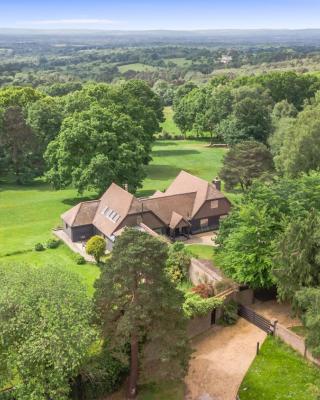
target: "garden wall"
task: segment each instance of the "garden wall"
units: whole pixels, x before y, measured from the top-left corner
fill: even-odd
[[[198,285],[199,283],[208,282],[214,282],[221,281],[223,278],[222,274],[218,271],[213,269],[212,264],[210,261],[200,260],[193,258],[192,257],[189,270],[189,274],[191,282],[195,285]]]
[[[278,337],[283,341],[310,361],[314,363],[319,366],[320,366],[320,359],[317,359],[313,357],[311,353],[307,348],[305,343],[305,339],[299,336],[293,332],[282,325],[276,322],[275,327],[274,336]]]

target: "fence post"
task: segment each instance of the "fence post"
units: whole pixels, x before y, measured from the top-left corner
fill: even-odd
[[[256,354],[257,355],[259,355],[260,345],[259,341],[258,343],[257,341]]]
[[[274,329],[273,334],[276,338],[277,334],[276,336],[276,330],[278,322],[278,320],[274,320],[273,327]]]

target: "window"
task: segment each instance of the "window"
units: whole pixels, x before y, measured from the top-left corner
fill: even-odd
[[[208,220],[209,219],[205,218],[200,220],[200,224],[201,228],[204,228],[208,226]]]
[[[219,203],[218,200],[212,200],[210,206],[211,204],[211,209],[215,209],[219,207]]]

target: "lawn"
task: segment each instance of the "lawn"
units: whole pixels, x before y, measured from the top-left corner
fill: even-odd
[[[168,106],[166,107],[164,107],[164,113],[165,121],[161,124],[162,130],[162,131],[170,134],[171,135],[178,136],[176,135],[181,135],[181,132],[179,128],[175,123],[173,119],[174,112],[173,111],[172,107]]]
[[[99,270],[96,266],[89,264],[82,266],[76,264],[74,253],[65,246],[61,246],[57,249],[49,249],[42,252],[34,252],[34,245],[39,242],[44,243],[52,236],[51,229],[61,224],[60,215],[75,204],[84,199],[95,198],[96,193],[87,193],[80,198],[74,189],[69,189],[57,191],[53,190],[47,185],[41,182],[37,182],[32,185],[26,186],[19,186],[7,184],[0,184],[0,262],[21,262],[39,265],[47,264],[60,265],[79,274],[88,288],[89,293],[93,293],[93,283],[99,274]],[[144,195],[149,194],[158,189],[164,190],[182,169],[186,170],[205,179],[211,180],[218,172],[225,150],[206,147],[205,142],[189,141],[160,141],[155,144],[153,151],[153,160],[147,168],[147,177],[137,195]]]
[[[206,245],[198,244],[200,245],[194,244],[187,246],[188,250],[197,258],[202,259],[213,261],[213,253],[214,249],[213,246],[207,245]]]
[[[240,388],[240,400],[247,400],[317,400],[316,396],[312,394],[311,385],[320,385],[320,369],[309,363],[301,356],[286,345],[273,337],[269,337],[262,346],[260,353],[256,358],[248,372]]]

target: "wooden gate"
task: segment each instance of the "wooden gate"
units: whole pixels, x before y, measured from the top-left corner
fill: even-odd
[[[274,333],[275,328],[273,323],[269,320],[247,307],[239,304],[238,311],[239,316],[245,319],[255,325],[259,328],[267,333],[273,335]]]

